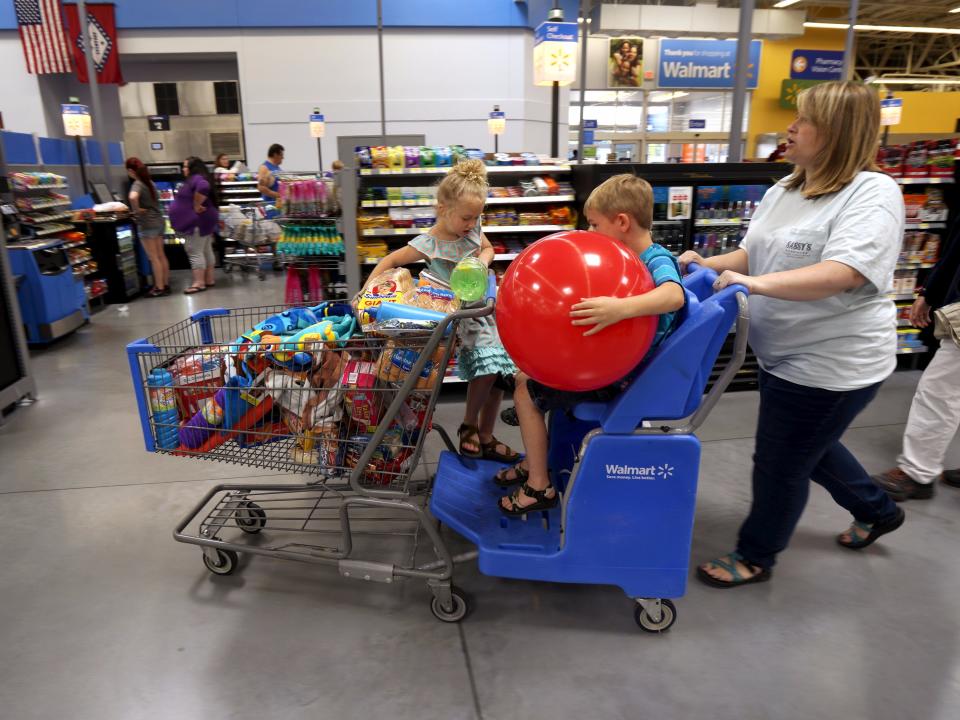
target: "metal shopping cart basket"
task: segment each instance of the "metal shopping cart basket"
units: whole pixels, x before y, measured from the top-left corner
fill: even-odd
[[[223,229],[224,237],[228,244],[227,250],[224,254],[223,265],[224,272],[229,274],[237,267],[244,273],[256,272],[260,280],[264,280],[266,276],[264,266],[276,266],[276,246],[281,234],[281,228],[275,221],[262,217],[260,207],[255,206],[243,208],[223,218]]]
[[[210,489],[175,527],[174,539],[202,547],[204,564],[213,573],[226,576],[237,569],[240,552],[336,566],[343,577],[389,583],[399,578],[421,578],[432,590],[431,610],[442,621],[459,621],[467,611],[465,599],[451,584],[454,560],[425,509],[433,480],[425,473],[417,473],[443,378],[455,345],[456,325],[463,319],[493,313],[493,283],[485,303],[450,314],[432,331],[400,330],[375,334],[356,333],[350,305],[324,302],[315,306],[203,310],[168,329],[130,344],[127,349],[146,450],[188,458],[212,460],[308,476],[307,482],[280,484],[220,484]],[[431,561],[417,564],[419,540],[424,531],[434,551]],[[439,428],[434,428],[451,449],[450,438]]]

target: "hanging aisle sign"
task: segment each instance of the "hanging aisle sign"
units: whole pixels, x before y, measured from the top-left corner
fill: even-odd
[[[324,115],[315,111],[314,113],[309,116],[310,133],[312,138],[323,138],[325,135],[325,124]]]
[[[61,110],[65,136],[69,136],[88,137],[92,137],[92,122],[88,106],[79,104],[61,104]]]
[[[880,125],[885,126],[898,125],[901,120],[903,100],[899,98],[887,98],[881,100],[881,112]]]
[[[658,88],[699,88],[730,89],[734,88],[737,40],[709,40],[661,39],[659,43],[658,73],[657,84]],[[761,40],[753,40],[750,44],[747,73],[747,89],[757,89],[760,64]]]
[[[576,54],[578,42],[578,23],[554,22],[543,22],[535,30],[534,63],[534,85],[550,85],[557,81],[561,87],[571,84],[576,80]]]
[[[505,112],[501,111],[493,111],[489,113],[488,124],[488,130],[490,134],[497,135],[503,134],[505,130]]]

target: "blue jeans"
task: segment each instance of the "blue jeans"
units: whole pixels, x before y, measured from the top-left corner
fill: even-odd
[[[867,523],[882,522],[893,518],[897,512],[895,503],[873,481],[856,459],[840,442],[840,438],[853,420],[877,394],[881,383],[857,390],[839,392],[797,385],[760,370],[760,402],[752,479],[753,499],[750,513],[740,529],[737,551],[749,562],[765,568],[773,566],[777,554],[786,548],[807,501],[811,479],[824,487],[838,504],[851,512],[855,519]]]

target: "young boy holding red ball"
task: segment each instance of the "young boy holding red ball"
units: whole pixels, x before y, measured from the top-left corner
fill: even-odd
[[[584,210],[591,231],[613,238],[639,257],[650,272],[656,287],[648,293],[624,298],[598,297],[584,299],[571,307],[572,325],[591,326],[583,335],[593,335],[622,320],[644,316],[659,315],[658,326],[650,352],[672,331],[677,313],[683,306],[685,300],[678,263],[671,253],[653,241],[651,235],[653,204],[653,189],[645,180],[629,174],[621,174],[610,178],[596,188],[587,199]],[[637,374],[636,368],[614,384],[596,390],[581,392],[563,391],[548,387],[521,373],[517,374],[514,401],[527,457],[518,464],[502,470],[493,479],[499,487],[521,486],[511,494],[500,499],[499,506],[503,513],[514,516],[555,507],[559,498],[549,479],[547,464],[548,439],[545,416],[548,411],[569,409],[583,402],[609,402],[624,390]]]

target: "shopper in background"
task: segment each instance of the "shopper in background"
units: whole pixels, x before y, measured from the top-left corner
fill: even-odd
[[[163,238],[165,227],[165,222],[160,205],[159,195],[147,167],[139,158],[131,157],[126,160],[127,175],[132,181],[128,197],[140,240],[149,258],[154,282],[153,288],[147,292],[147,296],[154,297],[170,294],[169,282],[169,265],[165,255]]]
[[[279,175],[282,171],[281,164],[284,159],[284,146],[274,143],[268,148],[268,159],[259,167],[257,176],[258,190],[261,194],[262,199],[272,204],[276,204],[279,198]]]
[[[939,349],[922,375],[912,402],[904,435],[902,450],[895,467],[872,478],[896,501],[931,498],[934,493],[934,482],[939,476],[946,485],[960,488],[960,469],[944,470],[945,453],[960,424],[960,350],[955,339],[960,331],[960,232],[960,226],[956,226],[943,256],[931,271],[911,310],[911,322],[915,327],[925,328],[931,323],[931,310],[942,310],[946,323],[954,328],[953,336],[941,338]]]
[[[227,173],[231,172],[230,167],[231,167],[231,163],[227,155],[221,152],[216,158],[214,162],[214,169],[213,171],[215,175]]]
[[[890,288],[903,236],[904,206],[898,183],[875,169],[879,121],[879,99],[871,89],[855,83],[832,82],[815,86],[800,94],[797,118],[789,128],[785,157],[795,165],[794,172],[769,190],[756,211],[740,250],[705,260],[691,250],[680,256],[681,265],[696,262],[720,272],[715,289],[742,283],[750,292],[750,343],[760,363],[760,405],[754,457],[752,509],[740,530],[736,551],[698,567],[697,576],[708,585],[726,588],[768,580],[778,553],[786,548],[807,501],[811,478],[855,517],[851,527],[835,539],[844,547],[859,550],[902,525],[904,513],[871,478],[839,440],[852,421],[875,396],[882,382],[896,367],[896,329],[894,304],[883,294]]]
[[[206,164],[199,157],[191,156],[184,161],[183,170],[186,180],[179,188],[171,205],[169,213],[171,224],[176,231],[182,234],[186,242],[185,247],[190,263],[194,281],[183,293],[194,294],[214,285],[215,257],[212,249],[213,235],[219,220],[214,183]]]
[[[490,242],[481,230],[481,217],[488,193],[487,171],[481,160],[462,160],[451,168],[437,187],[437,209],[435,225],[380,261],[370,274],[367,286],[386,270],[425,261],[427,274],[448,286],[451,273],[458,262],[468,257],[476,257],[489,267],[495,253]],[[486,459],[515,464],[521,456],[493,435],[503,391],[493,386],[499,373],[511,375],[518,371],[501,344],[495,323],[491,317],[462,320],[458,327],[460,346],[457,365],[458,376],[468,384],[464,419],[458,430],[460,454],[466,457]]]

